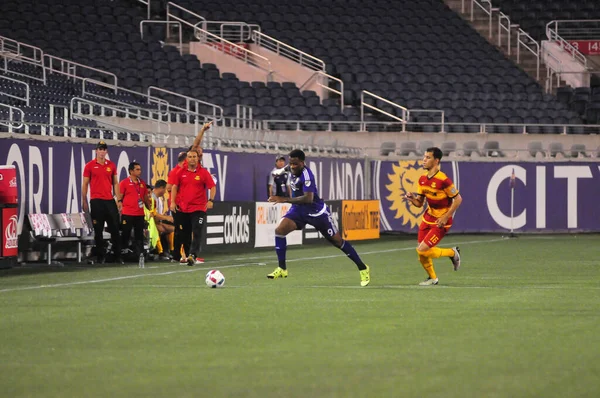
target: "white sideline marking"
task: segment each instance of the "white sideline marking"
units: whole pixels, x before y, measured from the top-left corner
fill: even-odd
[[[1,289],[0,293],[50,288],[73,286],[87,284],[101,283],[146,277],[163,276],[181,273],[187,273],[203,271],[207,271],[214,268],[215,264],[225,261],[232,261],[231,258],[226,260],[218,260],[213,262],[208,266],[183,270],[178,270],[156,273],[151,273],[139,274],[117,277],[73,282],[13,288]],[[290,259],[286,262],[294,262],[312,260],[326,259],[340,257],[346,257],[344,253],[333,255],[301,258],[297,259]],[[361,256],[366,255],[411,250],[415,250],[415,247],[406,247],[402,248],[364,252],[360,253]],[[497,242],[508,240],[510,238],[503,238],[499,239],[481,240],[459,242],[454,244],[458,245]],[[235,268],[244,267],[252,265],[264,265],[265,263],[252,262],[233,265],[224,265],[219,268]],[[263,256],[249,257],[244,260],[253,259],[257,259],[266,258]],[[272,255],[269,255],[268,259],[272,259]],[[355,288],[348,286],[344,288]],[[243,260],[241,257],[237,259]]]

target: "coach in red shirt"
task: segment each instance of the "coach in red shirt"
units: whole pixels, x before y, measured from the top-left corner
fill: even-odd
[[[145,218],[144,205],[151,209],[151,202],[149,198],[147,184],[140,178],[142,171],[141,165],[135,161],[130,163],[128,169],[129,173],[129,177],[121,181],[119,185],[121,195],[120,202],[122,202],[121,221],[121,244],[124,249],[128,248],[132,230],[132,228],[134,232],[133,251],[137,257],[143,252],[144,226]]]
[[[199,154],[202,150],[200,147],[197,151],[191,150],[187,152],[187,168],[180,171],[173,182],[170,208],[173,213],[180,213],[182,224],[180,225],[183,245],[186,254],[188,254],[187,265],[201,264],[204,260],[195,256],[200,253],[202,235],[206,217],[206,211],[212,208],[216,190],[215,182],[209,172],[199,164]],[[179,255],[175,249],[174,258]],[[207,189],[210,193],[207,199]]]
[[[115,258],[115,262],[122,264],[120,247],[119,226],[119,215],[120,203],[118,208],[114,198],[120,198],[119,184],[117,178],[117,168],[115,164],[106,158],[107,152],[107,145],[104,141],[100,141],[96,146],[96,158],[86,164],[83,171],[82,194],[82,207],[84,212],[90,211],[93,223],[95,235],[95,251],[96,261],[100,263],[105,263],[105,250],[103,236],[104,225],[106,224],[111,235],[112,246]],[[88,194],[88,186],[90,193],[90,205],[88,206],[87,196]]]
[[[179,216],[181,214],[178,212],[176,213],[172,213],[175,229],[174,230],[174,236],[173,245],[174,249],[171,255],[173,261],[182,261],[187,264],[187,260],[181,260],[181,248],[182,242],[181,227],[182,223]],[[187,152],[180,152],[178,156],[178,164],[174,168],[169,171],[166,189],[169,194],[169,202],[168,207],[172,201],[172,186],[179,172],[185,168],[187,168]]]

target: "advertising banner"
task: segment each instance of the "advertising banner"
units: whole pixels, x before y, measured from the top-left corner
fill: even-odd
[[[6,207],[4,208],[0,208],[1,220],[0,228],[2,235],[2,239],[0,239],[1,245],[0,257],[6,257],[17,256],[18,252],[17,216],[17,209],[14,207]]]
[[[16,179],[18,183],[19,212],[19,232],[26,213],[76,213],[81,211],[81,189],[83,166],[95,157],[95,145],[64,142],[53,142],[9,138],[0,140],[0,165],[16,165]],[[217,180],[217,201],[253,202],[267,200],[267,184],[269,175],[275,164],[275,155],[265,154],[209,151],[203,153],[202,163]],[[320,197],[326,200],[365,199],[365,178],[362,159],[313,158],[307,153],[306,165],[314,172]],[[142,164],[142,179],[153,184],[159,179],[167,179],[168,172],[176,165],[178,153],[184,149],[156,147],[132,147],[114,146],[108,141],[108,157],[118,165],[119,180],[126,178],[128,164],[134,160]]]
[[[250,202],[215,202],[213,209],[208,209],[203,246],[208,251],[212,251],[240,249],[248,249],[254,247],[254,232],[253,227],[255,222],[254,211],[254,203]]]
[[[342,238],[352,241],[356,240],[377,239],[380,237],[380,204],[378,200],[368,200],[364,201],[342,201]]]
[[[600,231],[600,216],[597,201],[600,196],[600,162],[447,162],[443,161],[441,170],[452,180],[462,196],[463,201],[455,216],[451,232],[505,232],[512,227],[519,232],[541,232]],[[424,210],[410,205],[403,197],[406,192],[415,192],[418,179],[424,172],[418,160],[390,162],[375,161],[372,168],[373,174],[374,196],[381,201],[380,213],[382,231],[416,232]],[[510,217],[511,199],[510,176],[515,173],[514,206],[512,222]]]
[[[256,214],[255,235],[255,247],[275,247],[275,229],[281,219],[287,212],[290,208],[292,204],[282,203],[277,204],[266,202],[256,202],[255,207]],[[287,245],[300,245],[303,243],[303,239],[302,231],[295,231],[287,235]]]

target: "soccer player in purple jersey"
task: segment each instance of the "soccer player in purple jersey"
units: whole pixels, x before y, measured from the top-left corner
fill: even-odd
[[[286,236],[295,230],[301,230],[308,224],[314,226],[328,241],[341,250],[356,264],[359,270],[361,281],[361,286],[367,286],[370,281],[370,269],[360,258],[350,242],[343,240],[338,230],[332,221],[329,209],[323,200],[319,197],[314,176],[311,170],[305,166],[305,154],[302,150],[294,149],[289,154],[289,162],[288,167],[292,174],[291,183],[292,197],[270,196],[268,201],[275,203],[291,203],[292,205],[289,211],[283,216],[275,230],[275,243],[279,266],[271,273],[266,276],[270,279],[285,278],[289,275],[286,264],[286,255],[287,245]]]

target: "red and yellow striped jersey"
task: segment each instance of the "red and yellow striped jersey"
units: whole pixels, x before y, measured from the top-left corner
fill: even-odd
[[[424,195],[428,205],[427,214],[437,219],[446,213],[451,206],[453,198],[459,194],[451,179],[446,174],[439,170],[434,176],[428,178],[427,173],[419,177],[417,193],[421,195]]]

